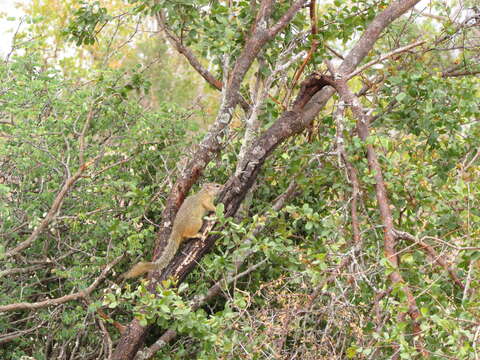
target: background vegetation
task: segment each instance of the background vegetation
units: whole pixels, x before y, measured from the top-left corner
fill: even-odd
[[[122,344],[138,342],[137,358],[176,359],[416,359],[476,359],[480,357],[479,287],[480,259],[480,80],[480,13],[475,1],[412,1],[406,12],[384,30],[347,84],[359,102],[357,109],[340,88],[314,115],[311,122],[265,153],[267,158],[247,166],[269,128],[294,113],[306,118],[310,107],[297,107],[312,73],[338,80],[348,55],[379,15],[402,2],[373,0],[304,2],[278,32],[258,48],[248,49],[262,25],[262,8],[269,28],[282,23],[294,1],[263,1],[31,0],[22,5],[25,14],[14,36],[12,48],[0,65],[0,358],[4,359],[122,359],[136,355],[119,354]],[[211,251],[182,273],[182,256],[164,274],[126,283],[117,277],[136,262],[159,254],[174,204],[202,174],[202,180],[228,184],[216,214]],[[239,182],[248,191],[237,212],[230,198]],[[239,65],[246,52],[254,56],[234,90]],[[197,160],[212,137],[211,155]],[[246,182],[241,176],[256,165],[261,166]],[[376,155],[381,172],[372,169],[372,152]],[[387,201],[382,203],[380,184],[384,184]],[[197,240],[184,249],[202,248]],[[368,136],[362,136],[362,121],[367,124]],[[391,212],[391,228],[384,211]],[[165,278],[174,273],[180,281]]]

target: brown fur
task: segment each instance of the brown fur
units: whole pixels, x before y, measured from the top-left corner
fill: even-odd
[[[130,270],[121,276],[125,278],[134,278],[146,272],[154,270],[159,271],[166,267],[173,258],[181,244],[185,239],[199,237],[199,232],[203,223],[203,216],[210,211],[215,211],[215,206],[213,202],[214,197],[218,194],[222,187],[221,185],[214,183],[205,183],[199,192],[186,198],[177,213],[168,242],[162,254],[158,260],[154,262],[141,262],[137,264]]]

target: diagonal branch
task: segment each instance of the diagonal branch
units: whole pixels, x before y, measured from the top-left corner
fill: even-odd
[[[385,183],[381,167],[375,150],[372,144],[366,143],[368,166],[375,180],[375,185],[376,195],[384,232],[384,248],[385,254],[393,269],[389,276],[392,283],[400,285],[407,297],[408,311],[412,321],[414,335],[418,336],[417,348],[424,356],[428,356],[423,345],[423,340],[420,336],[421,330],[419,322],[421,315],[416,303],[415,298],[408,285],[403,278],[399,270],[399,264],[396,249],[396,238],[394,232],[393,219]],[[350,89],[345,80],[346,74],[341,73],[336,76],[340,78],[334,85],[344,103],[350,107],[356,120],[356,127],[359,136],[365,143],[369,135],[369,123],[370,119],[366,111],[362,106],[358,98]]]
[[[242,272],[238,273],[241,267],[245,262],[255,251],[250,248],[248,248],[234,260],[234,268],[227,274],[210,287],[205,294],[194,299],[190,305],[193,312],[219,295],[223,287],[254,271],[266,261],[265,259]],[[177,334],[175,330],[167,329],[155,343],[145,350],[141,356],[138,356],[139,359],[149,359],[169,342],[175,338]],[[284,193],[277,197],[272,206],[273,211],[277,213],[285,206],[286,202],[294,196],[297,192],[298,187],[295,181],[292,181]],[[268,213],[261,216],[266,217],[266,221],[256,226],[252,233],[252,235],[244,240],[241,246],[246,247],[253,242],[253,239],[259,235],[265,228],[268,224],[270,215]]]
[[[394,232],[395,236],[399,239],[405,239],[419,245],[422,249],[424,251],[431,257],[432,257],[435,262],[447,271],[449,275],[456,285],[463,289],[466,287],[459,278],[456,271],[450,266],[447,263],[442,256],[438,255],[434,248],[426,243],[421,239],[416,238],[415,236],[407,232],[396,230]]]
[[[172,220],[186,193],[197,180],[214,154],[220,150],[222,135],[232,116],[232,111],[237,102],[240,85],[248,69],[266,42],[280,30],[280,26],[287,26],[286,20],[293,14],[293,10],[287,12],[274,27],[267,31],[265,22],[272,5],[271,0],[263,0],[251,36],[247,41],[241,54],[237,59],[224,92],[224,98],[216,120],[209,132],[199,145],[198,149],[177,181],[171,192],[162,215],[163,225],[159,232],[153,259],[158,257],[169,236]],[[226,216],[234,214],[255,180],[265,160],[278,146],[288,138],[303,131],[314,119],[333,93],[333,89],[320,91],[329,84],[324,78],[317,76],[316,84],[312,79],[309,87],[299,94],[293,109],[283,113],[273,125],[257,138],[247,152],[245,158],[245,165],[240,176],[233,175],[225,186],[220,200],[225,204]],[[397,18],[416,4],[420,0],[394,0],[386,10],[377,15],[344,61],[342,70],[348,73],[352,72],[373,47],[381,32]],[[183,253],[188,253],[188,258],[180,252],[165,270],[160,279],[170,275],[177,276],[180,283],[216,241],[217,235],[211,235],[204,241],[192,241],[184,247]],[[120,340],[113,356],[113,360],[132,359],[141,345],[147,332],[147,327],[141,326],[138,320],[133,320]],[[154,293],[159,278],[153,273],[150,278],[149,292]],[[291,9],[298,11],[306,1],[295,2]]]
[[[375,18],[349,53],[338,69],[339,73],[346,74],[353,72],[355,68],[371,50],[385,28],[389,26],[392,22],[417,4],[421,0],[395,0],[381,13],[377,16]]]
[[[234,109],[238,102],[240,86],[247,72],[263,47],[270,40],[280,31],[287,26],[289,22],[307,0],[298,0],[292,6],[271,29],[267,29],[267,22],[273,7],[273,0],[263,0],[258,11],[252,34],[247,40],[243,49],[234,65],[228,81],[224,86],[222,102],[216,120],[200,144],[172,189],[166,203],[162,216],[163,225],[158,234],[153,259],[157,259],[161,254],[171,231],[171,225],[176,213],[189,189],[199,178],[212,157],[221,150],[226,129],[232,118]],[[112,358],[116,360],[133,358],[141,345],[146,334],[147,327],[141,326],[138,320],[134,319],[120,339]],[[193,256],[189,256],[188,266],[178,266],[175,273],[187,274],[194,267],[197,253],[193,252]],[[156,293],[155,289],[158,283],[158,274],[154,273],[149,275],[150,282],[148,290],[152,293]],[[208,249],[209,245],[199,247],[202,255]],[[162,275],[164,277],[169,274],[170,265]],[[183,275],[178,277],[183,279]]]
[[[267,21],[272,10],[272,0],[263,0],[260,6],[260,9],[257,16],[252,35],[246,42],[243,50],[239,56],[233,68],[232,75],[229,81],[229,85],[232,91],[238,92],[240,84],[251,65],[261,49],[264,47],[267,42],[271,40],[282,30],[288,25],[295,15],[308,0],[297,0],[286,12],[279,20],[277,23],[270,28],[267,28]]]
[[[275,25],[274,25],[268,30],[269,38],[271,39],[287,25],[288,25],[293,18],[296,14],[307,2],[306,0],[297,0],[285,13],[278,21]]]
[[[67,178],[61,189],[57,194],[47,214],[26,240],[22,242],[12,249],[7,251],[4,256],[7,258],[18,254],[33,244],[38,237],[57,216],[67,194],[74,186],[77,181],[81,178],[86,169],[96,161],[100,157],[98,156],[93,159],[81,165],[75,174]]]
[[[63,304],[63,303],[80,299],[87,298],[98,286],[106,277],[108,273],[117,263],[121,261],[125,254],[122,254],[116,258],[111,262],[105,266],[99,277],[88,287],[84,290],[79,291],[75,293],[56,298],[33,303],[28,303],[24,302],[11,304],[0,306],[0,313],[3,312],[23,310],[35,310],[55,305]]]
[[[170,226],[175,214],[189,189],[195,183],[214,154],[220,151],[222,135],[231,119],[234,107],[237,103],[240,85],[246,73],[264,45],[286,26],[306,0],[298,0],[286,13],[273,28],[267,31],[266,24],[272,9],[272,0],[263,0],[257,15],[252,34],[246,42],[243,50],[236,61],[224,92],[224,97],[216,121],[199,145],[197,150],[174,186],[167,201],[162,217],[166,225],[159,232],[159,236],[154,253],[154,259],[158,258],[170,232]]]
[[[193,68],[195,70],[212,86],[218,90],[222,90],[223,85],[221,81],[219,80],[210,72],[203,66],[191,50],[183,44],[181,40],[170,30],[166,24],[165,17],[164,13],[162,11],[158,13],[157,12],[156,17],[157,21],[167,38],[171,45],[181,54],[185,57]],[[245,112],[248,113],[250,107],[247,101],[240,95],[239,102]]]
[[[320,99],[324,104],[335,90],[327,87],[331,79],[324,76],[313,75],[303,82],[301,90],[294,103],[294,108],[283,113],[274,124],[255,140],[245,156],[245,164],[242,169],[239,176],[233,175],[226,184],[220,200],[225,204],[226,215],[230,216],[235,213],[247,192],[255,180],[263,164],[269,155],[284,141],[290,137],[303,131],[318,113],[320,104],[317,95],[322,94]],[[193,241],[185,247],[185,252],[190,254],[188,261],[184,255],[179,254],[166,270],[163,276],[174,275],[178,277],[181,282],[215,241],[217,236],[212,235],[208,237],[204,243]],[[396,0],[386,10],[378,15],[367,29],[367,32],[378,37],[383,29],[377,27],[382,26],[386,27],[395,19],[391,16],[400,16],[409,8],[404,6],[407,2],[411,8],[419,1],[402,1]],[[349,65],[362,60],[353,52],[359,47],[355,45],[354,50],[345,58]],[[367,54],[370,49],[364,49],[367,45],[372,47],[376,39],[362,40],[362,54]],[[371,26],[375,27],[375,31],[371,30]]]
[[[393,21],[415,6],[421,0],[395,0],[382,12],[375,17],[357,42],[345,58],[338,70],[339,73],[346,74],[352,73],[359,64],[368,54],[372,50],[375,43],[380,37],[384,29],[388,27]],[[323,108],[335,91],[331,88],[327,88],[318,93],[312,99],[308,105],[302,120],[306,127],[314,119]]]
[[[296,106],[291,110],[286,111],[279,117],[275,123],[255,140],[245,156],[245,164],[241,170],[239,176],[232,175],[224,187],[224,192],[220,199],[225,205],[227,217],[235,213],[247,192],[255,180],[263,164],[269,155],[283,142],[290,137],[303,131],[315,117],[320,109],[321,101],[324,105],[329,98],[335,91],[327,86],[331,80],[323,76],[313,75],[302,83],[302,88],[295,102]],[[163,276],[176,275],[181,282],[200,259],[215,242],[217,236],[213,235],[207,238],[205,242],[192,241],[184,247],[184,251],[190,255],[188,259],[182,254],[177,255],[173,262],[168,266]],[[378,37],[383,29],[378,29],[379,26],[387,26],[395,19],[391,16],[400,17],[408,8],[403,5],[407,3],[411,7],[419,1],[402,1],[396,0],[386,10],[378,15],[366,30]],[[352,55],[353,50],[346,58],[351,65],[353,56],[357,62],[361,61],[360,57]],[[363,41],[363,44],[373,47],[374,40]],[[371,49],[363,49],[364,56]],[[370,30],[371,25],[375,28],[376,32]],[[353,49],[358,49],[356,44]]]
[[[204,67],[203,67],[199,61],[190,49],[182,44],[182,41],[168,28],[166,24],[164,12],[162,10],[156,14],[156,18],[161,30],[164,32],[171,45],[181,54],[185,56],[185,57],[193,68],[211,85],[220,91],[222,87],[222,82],[219,80]]]
[[[413,43],[396,49],[392,51],[382,55],[377,59],[371,61],[364,65],[363,65],[348,75],[347,78],[350,79],[359,74],[368,68],[374,65],[379,63],[388,58],[403,52],[405,52],[411,49],[420,45],[424,44],[425,42],[423,39],[422,41],[418,41]]]

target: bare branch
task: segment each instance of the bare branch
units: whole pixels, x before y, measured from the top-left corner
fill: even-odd
[[[370,61],[370,62],[360,67],[353,72],[347,75],[347,79],[350,79],[359,74],[368,68],[378,63],[379,63],[388,58],[403,52],[405,52],[411,49],[420,45],[424,44],[426,41],[422,40],[396,49],[392,51],[385,54],[381,55],[378,59]]]
[[[372,144],[366,144],[368,165],[375,180],[375,187],[377,200],[384,233],[384,250],[387,258],[394,269],[389,276],[392,283],[400,285],[406,295],[409,308],[408,313],[412,320],[414,334],[419,337],[416,345],[419,351],[426,357],[426,352],[423,345],[423,340],[420,336],[421,332],[419,321],[421,315],[414,296],[398,269],[398,257],[395,249],[396,241],[394,234],[393,218],[391,210],[381,166],[378,159],[376,152]],[[345,79],[346,74],[342,73],[334,76],[339,79],[334,85],[344,103],[350,107],[356,120],[356,126],[359,137],[365,142],[369,135],[369,124],[370,118],[358,99],[349,88]],[[402,313],[398,317],[403,318]]]
[[[106,266],[103,270],[100,275],[90,286],[85,289],[72,294],[56,298],[34,303],[28,303],[24,302],[11,304],[0,306],[0,313],[3,312],[23,310],[34,310],[60,304],[67,302],[76,300],[88,297],[98,286],[106,277],[108,272],[126,255],[122,254],[108,264]]]
[[[99,156],[81,165],[75,174],[68,178],[63,185],[61,189],[57,194],[54,200],[50,209],[47,214],[41,222],[34,230],[28,238],[28,239],[22,242],[14,248],[6,252],[5,255],[6,258],[14,256],[18,254],[30,246],[47,227],[57,216],[60,209],[67,194],[74,186],[76,182],[80,179],[87,168],[92,165]]]
[[[357,171],[353,165],[348,161],[348,157],[345,148],[345,140],[343,135],[344,127],[344,118],[345,104],[342,102],[338,102],[336,110],[334,114],[334,117],[337,123],[337,127],[336,134],[337,132],[336,146],[342,161],[345,165],[349,181],[352,183],[353,191],[352,196],[351,209],[352,229],[354,245],[357,252],[363,243],[360,233],[360,228],[357,210],[357,204],[360,194],[360,183],[359,183]]]
[[[47,319],[46,319],[42,321],[37,325],[31,328],[25,330],[17,331],[7,334],[2,334],[0,337],[0,345],[14,340],[20,337],[33,332],[38,329],[42,327],[47,321]]]
[[[466,71],[450,72],[452,73],[446,72],[442,73],[442,77],[446,78],[449,77],[459,77],[476,75],[480,74],[480,70],[475,70],[477,71]]]
[[[17,274],[19,274],[31,272],[38,270],[48,265],[53,265],[53,263],[43,263],[45,264],[41,264],[29,266],[21,268],[16,268],[8,269],[0,271],[0,278]]]
[[[475,251],[480,250],[480,247],[471,246],[463,247],[457,246],[448,242],[445,241],[439,238],[430,236],[425,236],[420,240],[423,241],[429,239],[430,239],[443,244],[449,247],[459,251]]]
[[[295,15],[307,2],[306,0],[297,0],[286,12],[278,21],[275,25],[271,27],[268,31],[270,39],[271,39],[287,25],[288,25]]]
[[[432,257],[435,262],[446,270],[449,274],[451,278],[455,283],[458,286],[462,289],[466,288],[460,279],[459,279],[457,274],[455,270],[447,264],[441,255],[438,255],[433,247],[427,244],[422,240],[418,239],[413,235],[403,231],[394,230],[395,236],[400,239],[408,240],[419,245],[426,253]]]
[[[170,43],[180,54],[184,55],[190,64],[208,83],[220,91],[222,88],[222,82],[219,80],[204,67],[203,67],[199,61],[190,49],[183,45],[181,41],[167,26],[165,20],[165,16],[162,10],[156,14],[157,21],[161,29],[165,34]]]

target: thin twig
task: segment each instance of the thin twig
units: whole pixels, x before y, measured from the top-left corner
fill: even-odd
[[[397,238],[401,239],[405,239],[417,244],[433,258],[435,262],[446,270],[449,274],[452,279],[461,289],[465,289],[465,286],[459,278],[455,270],[448,265],[442,257],[442,256],[438,255],[434,249],[423,241],[418,239],[413,235],[403,231],[395,230],[395,234]]]
[[[76,182],[80,179],[87,168],[94,163],[98,156],[93,159],[81,165],[75,174],[71,176],[66,180],[61,189],[57,194],[47,214],[38,226],[34,230],[28,238],[28,239],[22,242],[14,248],[6,252],[4,256],[6,258],[14,256],[18,254],[30,246],[47,227],[57,216],[60,209],[68,192],[72,189]]]
[[[346,76],[347,79],[350,79],[362,72],[368,68],[378,63],[379,63],[388,58],[403,52],[405,52],[413,48],[421,45],[425,43],[427,41],[422,40],[396,49],[388,53],[384,54],[383,54],[377,59],[371,61],[355,70],[355,71],[351,73]]]
[[[125,255],[124,253],[116,258],[111,262],[107,264],[101,273],[90,286],[85,289],[72,294],[63,296],[58,298],[50,299],[38,302],[32,303],[23,302],[21,303],[16,303],[0,306],[0,313],[5,312],[23,310],[35,310],[55,305],[58,305],[63,303],[80,299],[87,298],[97,287],[106,277],[108,273],[116,264],[122,260]]]

